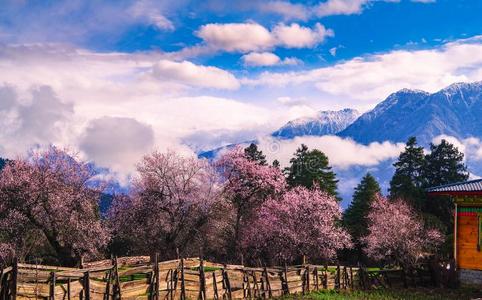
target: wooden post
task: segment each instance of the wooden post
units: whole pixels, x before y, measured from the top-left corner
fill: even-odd
[[[181,300],[185,300],[186,299],[185,286],[184,269],[184,260],[182,257],[181,262],[181,297],[180,295]]]
[[[328,287],[328,267],[325,263],[325,267],[323,279],[323,289],[327,289]]]
[[[213,284],[214,296],[213,294],[214,300],[218,300],[219,298],[217,286],[216,276],[215,275],[215,270],[213,273]]]
[[[16,257],[15,257],[13,265],[12,274],[12,288],[11,292],[12,298],[14,300],[16,300],[17,293],[17,289],[18,281],[17,283],[18,277],[18,261]]]
[[[121,300],[121,292],[119,274],[118,269],[118,265],[117,256],[115,256],[114,259],[114,267],[115,285],[114,290],[116,295],[112,296],[114,297],[114,300]]]
[[[264,270],[265,279],[267,290],[268,288],[268,297],[271,298],[272,298],[272,293],[271,286],[269,278],[269,275],[266,267],[265,265]]]
[[[314,279],[315,288],[318,292],[319,288],[319,281],[318,268],[316,265],[314,268],[314,275],[315,281]]]
[[[50,273],[49,291],[49,296],[50,300],[55,300],[55,290],[56,280],[55,273],[53,272]]]
[[[199,299],[204,300],[206,300],[206,286],[204,270],[204,263],[202,258],[201,257],[200,264],[200,270],[199,268],[200,275],[200,292]]]
[[[285,288],[284,292],[286,296],[287,294],[288,296],[289,292],[288,278],[287,273],[287,266],[285,261],[284,268],[284,278]]]
[[[351,289],[354,289],[354,283],[353,279],[354,281],[353,277],[354,279],[353,274],[353,269],[351,265],[350,267],[350,285]]]
[[[159,253],[156,253],[155,256],[155,265],[153,271],[155,272],[154,277],[155,282],[154,287],[154,298],[155,300],[159,300],[160,279],[159,272]]]
[[[310,290],[310,272],[309,265],[307,265],[305,269],[306,288],[306,290],[309,294]]]
[[[224,287],[227,291],[228,295],[228,299],[230,300],[232,299],[231,288],[228,273],[226,270],[226,265],[224,265],[223,272],[223,281]],[[243,284],[244,286],[244,281]]]
[[[85,300],[90,300],[90,275],[89,271],[88,271],[84,273],[83,284],[84,293],[85,297]]]
[[[67,300],[71,300],[71,279],[70,276],[67,280]],[[109,295],[110,294],[107,294],[107,298]],[[109,300],[109,298],[105,299],[108,300]]]
[[[340,288],[340,266],[341,265],[337,264],[336,274],[335,281],[335,290],[339,290]]]

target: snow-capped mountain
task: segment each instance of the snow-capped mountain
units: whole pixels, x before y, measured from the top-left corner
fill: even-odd
[[[298,136],[306,136],[310,135],[312,136],[333,135],[343,130],[355,121],[360,115],[359,111],[352,109],[345,109],[338,111],[320,111],[313,117],[306,117],[297,119],[290,121],[272,134],[273,137],[285,139],[291,139]]]
[[[350,137],[358,142],[365,143],[376,141],[383,141],[404,142],[411,136],[416,136],[420,144],[426,145],[435,137],[442,134],[453,136],[458,138],[477,137],[482,137],[482,82],[474,83],[457,83],[432,94],[422,91],[404,89],[392,94],[372,110],[362,115],[352,124],[338,134],[342,137]]]

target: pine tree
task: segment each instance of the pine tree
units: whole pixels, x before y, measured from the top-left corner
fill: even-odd
[[[290,160],[291,166],[285,169],[285,173],[287,174],[287,182],[291,187],[302,186],[309,188],[317,187],[331,195],[338,197],[336,175],[329,164],[328,158],[324,153],[317,149],[309,150],[306,145],[302,144],[300,148],[294,153],[294,157]]]
[[[343,217],[343,224],[353,238],[354,244],[354,253],[358,259],[358,261],[361,261],[363,255],[361,238],[368,235],[368,221],[367,217],[372,203],[375,198],[381,191],[380,185],[370,173],[367,173],[355,189],[352,201],[349,207],[345,211]]]
[[[246,156],[249,160],[256,161],[261,165],[267,165],[266,157],[261,150],[258,150],[258,148],[256,144],[252,143],[249,146],[244,149],[244,152]]]
[[[458,182],[465,181],[470,177],[464,162],[464,154],[460,152],[456,147],[443,139],[439,145],[430,144],[431,153],[426,155],[426,164],[423,176],[425,180],[424,187],[431,187]],[[453,226],[452,217],[453,208],[454,208],[452,199],[449,197],[428,197],[423,209],[426,214],[430,214],[435,216],[441,224],[443,224],[447,233],[451,232]]]
[[[423,185],[424,181],[423,176],[425,164],[425,159],[423,147],[417,145],[416,137],[410,137],[407,142],[404,150],[400,155],[397,162],[393,165],[395,168],[395,172],[390,182],[390,189],[389,187],[390,197],[393,199],[399,198],[403,199],[419,211],[422,208],[425,197],[425,193],[423,189]]]

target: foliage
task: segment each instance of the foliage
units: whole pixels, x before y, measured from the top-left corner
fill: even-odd
[[[423,189],[424,185],[424,179],[423,177],[425,165],[425,159],[423,147],[417,145],[416,138],[414,137],[410,137],[407,142],[404,150],[400,155],[397,162],[394,164],[395,172],[390,182],[390,189],[389,189],[391,198],[395,199],[400,198],[411,204],[415,208],[419,210],[422,208],[425,197],[425,194]]]
[[[163,257],[170,258],[175,257],[177,248],[186,252],[180,254],[189,255],[188,246],[192,247],[204,232],[210,214],[214,206],[219,199],[220,191],[218,184],[218,178],[215,171],[207,161],[194,158],[183,158],[171,152],[164,154],[156,152],[144,157],[137,167],[138,177],[134,180],[133,191],[130,197],[126,196],[116,197],[110,212],[110,222],[118,243],[130,245],[129,249],[137,253],[150,254],[160,251]],[[194,254],[198,254],[197,248]]]
[[[244,149],[245,156],[250,160],[257,162],[261,165],[267,165],[266,157],[262,152],[261,150],[258,150],[257,145],[253,143],[251,143],[248,147]]]
[[[431,144],[430,148],[431,152],[426,155],[426,166],[424,171],[425,187],[430,187],[457,182],[465,181],[470,177],[464,162],[464,154],[459,151],[456,147],[443,139],[439,145]],[[438,197],[431,197],[427,199],[423,209],[425,213],[433,215],[445,226],[444,230],[451,233],[453,226],[453,212],[454,206],[451,197],[444,196]]]
[[[260,208],[267,199],[276,195],[280,195],[286,189],[286,182],[282,173],[278,168],[266,165],[262,165],[248,158],[241,148],[236,148],[221,156],[216,163],[216,167],[221,175],[223,183],[223,193],[224,199],[230,204],[227,208],[231,214],[232,218],[226,218],[226,227],[228,243],[228,251],[236,256],[240,250],[239,244],[243,234],[243,230],[251,226],[256,210]]]
[[[310,190],[304,187],[296,187],[284,193],[280,198],[271,198],[266,202],[258,213],[257,220],[247,233],[243,242],[244,246],[258,252],[263,252],[270,257],[290,261],[305,255],[312,258],[333,259],[339,249],[352,246],[348,233],[338,226],[338,221],[341,217],[341,208],[334,197],[317,189]]]
[[[294,157],[290,160],[291,166],[285,170],[288,184],[292,187],[299,186],[310,188],[316,187],[324,191],[333,196],[338,197],[336,176],[329,164],[328,158],[324,153],[317,149],[309,150],[306,145],[302,144],[300,148],[294,153]]]
[[[109,238],[109,233],[104,227],[99,217],[99,209],[98,205],[101,190],[93,188],[89,183],[93,180],[95,174],[87,164],[77,160],[64,151],[53,147],[43,152],[36,152],[28,159],[18,159],[9,163],[2,171],[0,178],[0,224],[8,242],[1,247],[4,254],[6,247],[21,259],[31,253],[32,248],[41,242],[48,244],[63,265],[74,265],[83,255],[96,255],[100,249],[105,246]]]
[[[368,215],[369,223],[369,235],[362,239],[366,244],[365,252],[370,258],[390,264],[396,264],[404,268],[410,268],[415,266],[425,257],[431,254],[443,241],[442,235],[438,230],[425,228],[423,222],[409,205],[399,199],[390,201],[378,195],[372,203],[370,211]]]
[[[381,191],[379,184],[373,176],[369,173],[367,173],[355,189],[353,196],[353,199],[350,205],[345,211],[343,215],[343,224],[353,238],[355,255],[357,260],[361,262],[362,256],[362,245],[361,238],[368,235],[368,219],[367,219],[370,208],[373,201]]]

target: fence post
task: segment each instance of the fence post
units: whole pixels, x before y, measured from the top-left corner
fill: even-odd
[[[180,295],[181,300],[185,300],[186,298],[185,291],[185,287],[184,270],[184,260],[185,259],[181,258],[181,297]]]
[[[115,284],[113,294],[114,294],[113,296],[114,300],[121,300],[121,292],[119,274],[118,269],[118,265],[117,256],[115,256],[114,259],[114,268]]]
[[[56,280],[55,273],[53,272],[50,273],[50,277],[49,292],[50,300],[54,300],[55,298],[55,290]]]
[[[287,277],[287,266],[285,261],[284,268],[284,279],[285,287],[285,291],[284,291],[286,295],[289,294],[288,275]]]
[[[310,291],[310,269],[308,264],[305,269],[306,285],[306,289],[309,294]]]
[[[264,269],[266,285],[267,285],[269,298],[272,298],[272,293],[271,286],[269,278],[269,275],[266,267],[265,265]]]
[[[335,290],[339,290],[340,288],[340,266],[341,265],[337,264],[336,274],[335,281]]]
[[[159,288],[160,283],[159,269],[159,253],[156,253],[155,256],[155,263],[154,270],[155,274],[154,281],[155,279],[154,290],[155,288],[154,293],[155,297],[154,298],[155,300],[159,300]]]
[[[226,270],[227,265],[224,265],[223,272],[223,281],[225,288],[227,291],[228,295],[228,299],[230,300],[232,299],[231,288],[228,274]]]
[[[85,300],[90,300],[90,275],[89,271],[88,271],[84,273],[84,281],[83,279],[84,288],[83,286],[84,290]]]
[[[67,300],[71,300],[71,279],[70,276],[67,280]],[[107,295],[107,299],[105,300],[109,300],[109,293]]]
[[[16,300],[17,293],[17,289],[18,271],[18,259],[15,257],[12,270],[12,288],[11,292],[12,298],[14,300]]]
[[[206,300],[206,287],[204,269],[204,263],[202,258],[201,257],[200,264],[200,270],[199,268],[200,276],[200,293],[199,298],[202,300]]]

